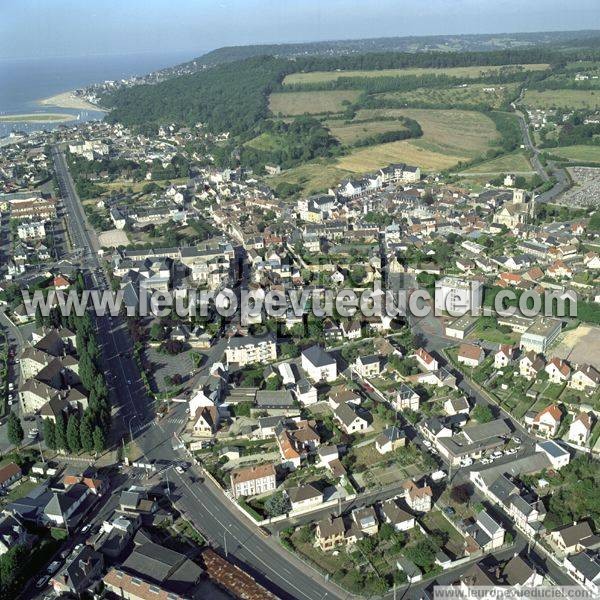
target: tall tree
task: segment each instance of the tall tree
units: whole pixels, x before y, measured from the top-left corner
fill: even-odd
[[[79,419],[76,415],[71,415],[68,420],[67,431],[67,442],[68,448],[71,453],[78,453],[81,449],[81,443],[79,429],[80,424]]]
[[[43,419],[42,424],[42,431],[45,443],[48,449],[55,450],[57,449],[56,432],[56,428],[55,424],[52,420],[48,419]]]
[[[57,449],[62,450],[68,450],[67,435],[67,430],[66,419],[62,413],[57,416],[56,427],[56,432],[55,436]]]
[[[24,432],[20,420],[14,412],[11,412],[8,419],[7,429],[7,433],[9,441],[14,445],[19,446],[23,440],[24,436]]]
[[[81,445],[82,449],[86,452],[92,452],[94,449],[93,426],[89,416],[85,414],[81,421],[80,434]]]
[[[94,452],[101,453],[105,448],[106,444],[106,440],[105,435],[101,428],[97,426],[94,430],[93,436],[94,446]]]

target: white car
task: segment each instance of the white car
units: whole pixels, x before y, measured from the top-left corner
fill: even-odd
[[[495,459],[503,456],[503,453],[500,451],[494,451],[491,456]]]
[[[505,454],[508,455],[513,455],[517,453],[517,449],[516,448],[512,448],[510,449],[505,451]]]
[[[493,460],[489,458],[482,458],[480,462],[481,462],[481,464],[485,465],[489,464],[493,462]]]
[[[180,474],[184,474],[185,472],[183,468],[181,466],[177,465],[175,468],[176,472]]]
[[[466,459],[462,459],[460,463],[461,467],[468,467],[472,465],[473,463],[473,459],[471,458],[464,458]]]
[[[430,448],[432,447],[432,443],[428,440],[423,440],[423,444],[426,448]]]

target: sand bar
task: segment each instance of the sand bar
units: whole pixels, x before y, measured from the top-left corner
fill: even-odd
[[[77,114],[59,113],[31,113],[29,114],[20,114],[0,115],[0,122],[45,122],[52,123],[72,121],[77,119]]]
[[[102,112],[106,112],[107,111],[75,95],[71,91],[67,91],[39,101],[39,104],[44,105],[77,110],[86,110]]]

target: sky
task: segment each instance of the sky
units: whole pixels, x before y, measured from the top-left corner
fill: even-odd
[[[600,0],[444,0],[0,0],[0,58],[40,57],[140,53],[189,53],[190,58],[220,46],[413,35],[600,29]]]

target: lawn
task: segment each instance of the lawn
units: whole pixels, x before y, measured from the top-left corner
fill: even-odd
[[[553,148],[548,151],[552,154],[574,162],[591,163],[600,163],[600,146],[582,145],[574,145],[572,146],[568,146]]]
[[[440,511],[433,510],[422,517],[422,521],[427,530],[432,533],[438,531],[447,536],[448,540],[444,547],[456,557],[461,557],[463,554],[463,538],[453,525],[448,521]]]
[[[485,327],[484,321],[480,320],[473,331],[467,336],[471,339],[478,339],[490,342],[490,343],[505,344],[513,344],[517,342],[519,338],[518,334],[511,332],[506,333],[501,331],[495,327]]]
[[[380,121],[356,122],[347,122],[339,120],[324,121],[324,125],[329,128],[331,134],[344,144],[351,145],[362,139],[375,135],[392,131],[404,130],[405,127],[402,121],[384,120]]]
[[[476,174],[493,174],[510,173],[533,174],[534,172],[526,155],[521,151],[503,155],[493,159],[480,163],[461,172],[461,175]]]
[[[478,107],[484,105],[495,109],[499,109],[516,94],[517,84],[470,84],[472,85],[437,88],[424,88],[403,92],[393,92],[374,95],[375,98],[412,105],[422,106],[438,106],[445,105],[449,107],[463,105]]]
[[[362,119],[380,116],[408,117],[418,121],[423,131],[423,136],[418,139],[386,143],[356,150],[348,155],[340,158],[338,162],[339,167],[357,173],[362,173],[382,167],[394,162],[403,162],[419,166],[426,171],[436,171],[453,167],[460,161],[470,160],[479,157],[493,146],[499,135],[492,120],[483,114],[476,111],[424,109],[377,109],[359,111],[357,119]]]
[[[345,108],[346,104],[355,101],[361,92],[356,90],[344,90],[340,91],[314,91],[286,93],[272,93],[269,99],[269,107],[272,113],[276,115],[292,115],[334,113],[342,112]]]
[[[549,64],[525,64],[523,65],[477,66],[442,68],[417,68],[395,69],[369,70],[329,71],[319,71],[307,73],[294,73],[286,76],[283,85],[324,83],[336,80],[342,77],[398,77],[410,75],[418,75],[435,74],[455,77],[475,79],[488,74],[492,74],[502,70],[507,71],[514,71],[522,67],[523,71],[536,71],[548,69]]]
[[[528,106],[541,109],[556,108],[579,109],[594,109],[600,107],[600,91],[586,90],[557,89],[559,90],[527,90],[524,96],[523,103]]]

